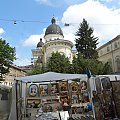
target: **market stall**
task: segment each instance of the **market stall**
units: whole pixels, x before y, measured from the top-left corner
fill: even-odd
[[[22,87],[22,93],[24,97],[24,101],[23,105],[25,109],[24,110],[24,114],[28,116],[33,116],[37,115],[41,105],[43,104],[44,107],[43,112],[54,112],[54,113],[58,111],[68,111],[70,117],[71,116],[76,117],[85,117],[89,114],[91,116],[93,116],[91,104],[90,92],[88,90],[87,75],[85,74],[67,74],[51,72],[49,72],[47,73],[41,74],[23,77],[20,77],[16,78],[16,81],[21,81],[26,85],[24,89],[24,87]]]

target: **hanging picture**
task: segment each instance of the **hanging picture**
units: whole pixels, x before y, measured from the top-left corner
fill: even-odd
[[[112,87],[113,93],[114,101],[116,108],[117,114],[118,112],[118,116],[120,119],[120,81],[112,81],[111,84],[112,82]]]
[[[102,89],[101,91],[101,83],[100,78],[95,78],[95,82],[96,88],[97,93],[101,93]]]
[[[61,81],[60,83],[59,81],[59,87],[60,91],[67,91],[68,89],[68,84],[67,83],[69,82],[65,81]]]
[[[106,77],[101,79],[102,85],[104,90],[109,90],[111,87],[110,78]]]
[[[84,103],[89,102],[89,96],[88,92],[84,92],[83,95],[83,101],[86,102]]]
[[[30,96],[34,96],[34,98],[37,94],[38,96],[38,86],[36,84],[32,84],[30,85],[28,91],[29,89],[29,94]]]
[[[46,84],[40,84],[40,94],[43,95],[47,95],[48,93],[48,85]]]
[[[85,81],[81,81],[80,84],[80,90],[83,91],[87,90],[87,82]]]
[[[58,88],[57,84],[49,84],[49,93],[52,94],[58,93]]]
[[[72,104],[79,103],[79,101],[78,94],[72,94]]]
[[[38,99],[28,99],[27,102],[27,108],[39,108],[40,104],[40,100]]]
[[[104,90],[103,92],[103,96],[106,103],[111,103],[112,99],[112,94],[110,90]]]
[[[74,91],[77,92],[78,90],[78,83],[76,82],[72,82],[71,85],[71,89],[74,93]]]

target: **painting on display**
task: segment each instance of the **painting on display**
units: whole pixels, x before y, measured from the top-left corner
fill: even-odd
[[[38,88],[37,84],[31,84],[29,87],[28,91],[30,96],[33,96],[34,97],[38,95]]]
[[[101,79],[102,85],[104,90],[109,90],[111,87],[110,78],[106,77]]]
[[[39,108],[40,104],[40,100],[38,99],[28,99],[27,102],[27,108]]]
[[[80,90],[82,91],[86,91],[87,89],[87,82],[85,81],[80,81]]]
[[[106,103],[110,103],[112,99],[112,94],[110,90],[103,90],[103,96]]]
[[[78,94],[74,94],[73,92],[72,97],[72,104],[79,103],[79,99]]]
[[[118,117],[120,118],[120,81],[113,81],[111,82],[112,86],[113,94],[115,104]]]
[[[86,102],[84,103],[89,102],[89,96],[88,92],[84,92],[82,96],[83,96],[83,101]]]
[[[52,94],[58,93],[58,85],[56,84],[51,84],[47,87],[49,88],[49,93]]]
[[[66,81],[63,81],[59,82],[59,87],[60,91],[67,91],[68,89],[68,82]]]
[[[78,83],[76,82],[72,82],[71,85],[71,91],[73,91],[77,92],[78,90]]]
[[[101,88],[101,83],[100,78],[95,78],[95,82],[96,88],[97,93],[101,93],[102,89]]]
[[[47,95],[48,93],[48,85],[46,84],[40,84],[40,95]]]

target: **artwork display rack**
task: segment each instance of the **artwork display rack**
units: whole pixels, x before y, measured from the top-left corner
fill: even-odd
[[[91,114],[92,109],[91,109],[89,104],[90,102],[88,93],[87,88],[87,82],[83,80],[84,81],[72,81],[69,83],[65,80],[61,81],[55,82],[54,83],[50,82],[46,83],[27,83],[26,98],[26,113],[34,116],[37,112],[41,104],[44,102],[44,106],[46,106],[46,112],[61,111],[61,110],[66,111],[70,111],[70,108],[73,115],[74,114],[85,114],[89,113]],[[82,104],[82,106],[80,106],[80,101]]]

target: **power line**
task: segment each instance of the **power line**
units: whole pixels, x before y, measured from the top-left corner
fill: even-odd
[[[19,22],[23,22],[36,23],[51,23],[49,22],[44,22],[37,20],[23,20],[9,19],[0,19],[0,21],[13,22],[15,24],[17,24]],[[92,23],[94,24],[88,23],[91,25],[120,25],[120,23],[100,23],[102,24],[96,23]],[[79,23],[70,23],[66,22],[65,21],[64,26],[71,26],[77,24],[81,24]],[[61,22],[59,21],[58,21],[59,23]]]
[[[45,23],[51,23],[49,22],[43,22],[35,20],[36,21],[28,20],[17,20],[13,19],[15,20],[11,19],[0,19],[0,21],[13,22],[17,22],[15,23],[20,22],[32,22],[36,23],[34,22]]]

